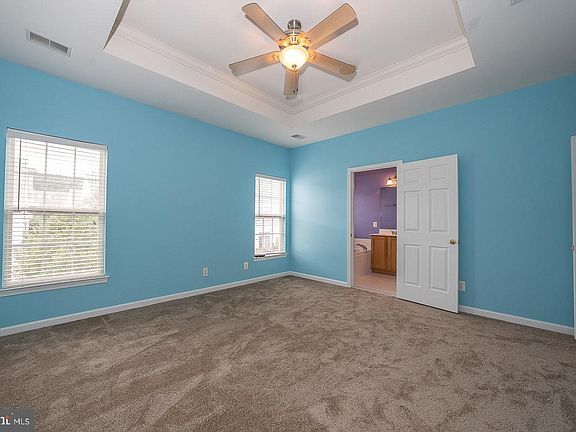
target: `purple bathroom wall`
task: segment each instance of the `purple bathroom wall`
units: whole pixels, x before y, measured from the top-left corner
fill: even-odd
[[[370,238],[370,234],[377,233],[380,228],[387,228],[396,229],[396,188],[386,188],[380,192],[385,185],[387,178],[396,176],[396,168],[388,168],[384,169],[356,173],[354,179],[354,229],[356,238]],[[373,228],[373,222],[377,222],[379,227]]]

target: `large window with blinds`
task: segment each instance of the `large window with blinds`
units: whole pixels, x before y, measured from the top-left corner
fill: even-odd
[[[107,150],[106,146],[23,132],[9,129],[7,133],[7,145],[4,218],[3,289],[78,285],[105,281],[105,233]]]
[[[286,182],[284,179],[261,175],[257,175],[255,181],[255,258],[262,258],[285,255],[286,251]]]

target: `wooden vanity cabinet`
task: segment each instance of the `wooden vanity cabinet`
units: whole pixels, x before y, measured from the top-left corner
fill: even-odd
[[[371,263],[372,271],[375,272],[395,275],[397,266],[397,240],[396,236],[378,235],[371,235]]]

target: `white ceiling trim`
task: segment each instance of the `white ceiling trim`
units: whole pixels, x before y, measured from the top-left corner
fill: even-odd
[[[428,62],[433,61],[462,50],[469,50],[468,40],[463,36],[456,39],[435,47],[410,58],[394,64],[386,68],[378,70],[359,79],[357,79],[344,86],[304,103],[294,108],[294,112],[298,113],[317,106],[356,91],[364,87],[369,86],[416,68]]]
[[[305,123],[319,120],[356,107],[388,97],[393,95],[474,67],[475,65],[467,38],[463,36],[388,67],[375,72],[330,93],[317,98],[305,104],[295,108],[295,124]]]
[[[104,49],[104,52],[204,92],[268,118],[290,126],[292,122],[292,108],[272,98],[265,93],[243,82],[237,78],[222,72],[125,24],[121,23]]]
[[[467,38],[463,36],[438,46],[361,78],[342,87],[295,107],[282,103],[258,89],[162,42],[122,22],[104,49],[106,53],[114,56],[221,99],[262,116],[293,128],[337,114],[390,96],[470,68],[475,66]]]

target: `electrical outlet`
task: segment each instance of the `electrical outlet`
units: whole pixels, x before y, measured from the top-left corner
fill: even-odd
[[[378,222],[374,221],[372,224],[373,228],[377,228],[378,226]]]
[[[203,277],[207,277],[208,275],[208,267],[204,267],[202,270],[202,275]]]
[[[459,281],[458,284],[458,290],[461,291],[465,291],[465,281]]]
[[[244,262],[243,264],[243,268],[244,270],[248,270],[249,266],[249,262]]]

